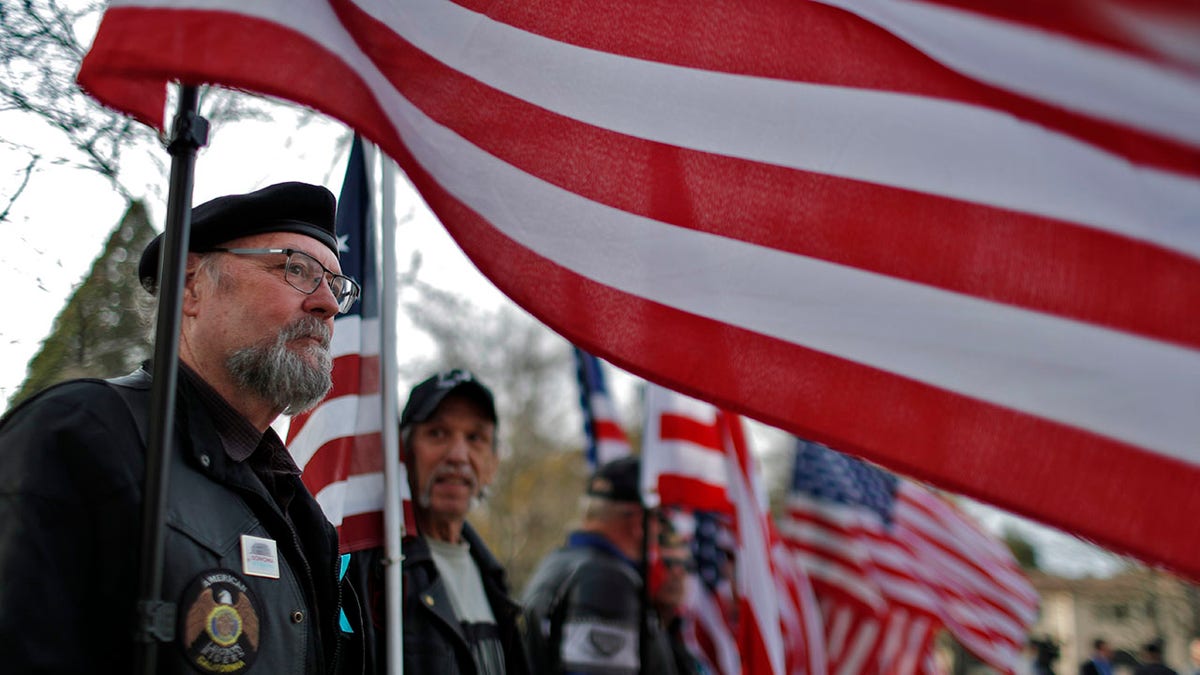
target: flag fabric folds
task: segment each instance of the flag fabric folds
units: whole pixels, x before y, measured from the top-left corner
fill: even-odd
[[[345,121],[393,156],[468,256],[510,298],[576,344],[628,371],[935,484],[1053,524],[1107,546],[1200,578],[1200,490],[1200,322],[1188,320],[1200,305],[1200,56],[1200,7],[1191,0],[1076,2],[1069,11],[1035,0],[853,0],[674,3],[657,1],[299,0],[113,0],[80,71],[79,82],[99,100],[161,127],[167,81],[212,82],[292,99]],[[1105,500],[1079,497],[1119,493],[1139,495],[1116,508]]]
[[[572,347],[580,390],[581,407],[584,418],[586,443],[585,457],[590,468],[594,469],[601,465],[632,453],[628,439],[618,418],[599,359],[577,347]]]
[[[935,632],[943,627],[979,659],[1003,672],[1016,672],[1027,633],[1037,615],[1037,595],[1004,545],[986,534],[948,502],[920,486],[815,443],[797,441],[792,488],[780,530],[797,563],[809,573],[823,615],[827,653],[831,673],[874,673],[884,666],[888,673],[923,673]]]
[[[331,348],[334,357],[333,388],[315,409],[291,418],[286,443],[302,473],[302,479],[331,522],[337,527],[343,552],[359,551],[384,545],[384,473],[381,444],[379,278],[369,173],[361,139],[354,137],[336,213],[342,272],[358,280],[362,288],[360,300],[350,312],[337,316]],[[407,480],[401,480],[407,527],[411,528],[411,506],[407,493]]]
[[[693,600],[693,611],[707,622],[696,624],[709,632],[712,656],[722,662],[719,645],[723,628],[728,628],[738,648],[741,672],[758,674],[825,673],[824,658],[820,643],[808,643],[809,627],[820,623],[815,604],[801,605],[794,604],[811,594],[806,576],[798,567],[777,570],[774,549],[780,541],[769,516],[766,495],[744,434],[741,418],[705,402],[647,383],[645,395],[646,416],[642,450],[643,491],[647,494],[647,502],[704,513],[722,513],[728,520],[733,538],[731,552],[735,561],[732,600],[720,597],[718,576],[705,581],[712,596]],[[707,619],[708,605],[725,606],[725,626]],[[709,575],[721,573],[709,566]],[[698,523],[716,523],[702,519]],[[739,618],[731,622],[730,614]]]
[[[735,553],[732,544],[721,545],[721,535],[728,531],[717,515],[709,512],[696,512],[694,516],[694,526],[692,532],[692,551],[696,566],[696,574],[688,579],[691,583],[685,596],[685,612],[690,620],[687,625],[691,630],[684,634],[692,653],[702,659],[707,669],[717,675],[741,675],[741,653],[737,643],[732,585],[733,580],[729,578],[730,563]]]

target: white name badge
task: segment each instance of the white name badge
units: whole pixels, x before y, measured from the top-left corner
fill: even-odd
[[[241,535],[241,548],[243,571],[246,575],[278,579],[280,576],[280,572],[276,540],[248,535]]]

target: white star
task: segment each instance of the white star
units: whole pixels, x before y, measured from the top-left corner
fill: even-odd
[[[337,237],[337,246],[339,253],[349,251],[348,242],[349,234],[344,234]]]

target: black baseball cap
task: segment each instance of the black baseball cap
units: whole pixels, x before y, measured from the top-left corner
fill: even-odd
[[[599,497],[615,501],[641,504],[640,481],[640,457],[633,455],[629,455],[606,463],[598,468],[589,478],[586,491],[588,495]]]
[[[453,392],[464,393],[480,405],[495,425],[498,421],[492,392],[469,371],[461,369],[452,369],[435,374],[417,385],[411,390],[408,400],[401,415],[400,428],[427,421],[446,397]]]
[[[192,210],[188,251],[201,252],[242,237],[269,232],[293,232],[312,237],[339,256],[336,232],[336,198],[326,187],[298,182],[286,182],[269,186],[250,193],[222,196],[196,206]],[[138,273],[141,284],[153,294],[157,289],[160,251],[164,234],[160,234],[147,245],[140,259]]]

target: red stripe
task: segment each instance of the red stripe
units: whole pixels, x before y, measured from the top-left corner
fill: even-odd
[[[1000,302],[1200,347],[1200,322],[1178,321],[1200,304],[1200,261],[1159,246],[1058,220],[916,192],[673,147],[607,131],[554,114],[497,91],[444,66],[371,21],[359,19],[393,69],[393,84],[425,113],[515,167],[586,198],[651,219]],[[581,148],[601,148],[583,161],[563,161],[579,154]],[[1200,169],[1199,152],[1188,161]]]
[[[675,2],[624,0],[597,3],[569,0],[535,3],[490,3],[485,0],[471,0],[458,3],[498,21],[551,39],[605,52],[697,69],[927,96],[997,109],[1103,148],[1137,163],[1200,176],[1200,148],[1073,112],[970,79],[944,67],[900,39],[850,13],[815,2],[764,0],[755,3],[752,11],[735,0],[690,4],[684,13]],[[373,29],[343,15],[351,31],[365,33]],[[391,51],[387,36],[371,35],[372,44]],[[796,45],[818,45],[812,49],[798,49]],[[335,0],[335,6],[342,7],[349,0]]]
[[[82,88],[105,105],[125,111],[151,126],[162,129],[166,83],[177,80],[187,83],[216,83],[285,98],[320,110],[344,122],[383,147],[400,147],[399,136],[359,75],[322,46],[299,33],[270,22],[242,14],[213,11],[125,7],[107,8],[96,36],[77,77]]]
[[[361,514],[357,514],[344,518],[342,525],[338,528],[339,538],[339,548],[342,553],[354,552],[384,546],[384,515],[382,511]]]
[[[381,435],[377,432],[369,434],[334,439],[318,448],[303,470],[302,480],[314,495],[327,485],[344,480],[349,476],[383,471]]]
[[[334,358],[332,374],[332,386],[330,391],[320,403],[310,411],[292,417],[289,423],[286,442],[289,443],[296,438],[312,416],[326,402],[344,396],[378,394],[380,390],[379,382],[381,373],[378,354],[362,357],[355,352]]]
[[[659,424],[660,439],[665,442],[685,442],[701,448],[724,454],[718,430],[711,422],[701,421],[680,413],[668,411],[663,411],[660,417]]]
[[[380,376],[379,355],[360,356],[357,352],[334,358],[332,375],[333,387],[327,395],[325,401],[346,395],[363,395],[378,394],[380,390]]]
[[[724,513],[732,513],[732,507],[728,499],[724,486],[720,486],[676,474],[660,474],[658,482],[658,491],[662,506],[675,506],[704,511],[712,511]]]
[[[627,441],[625,434],[618,424],[611,420],[605,419],[594,419],[593,422],[595,435],[598,440]]]

